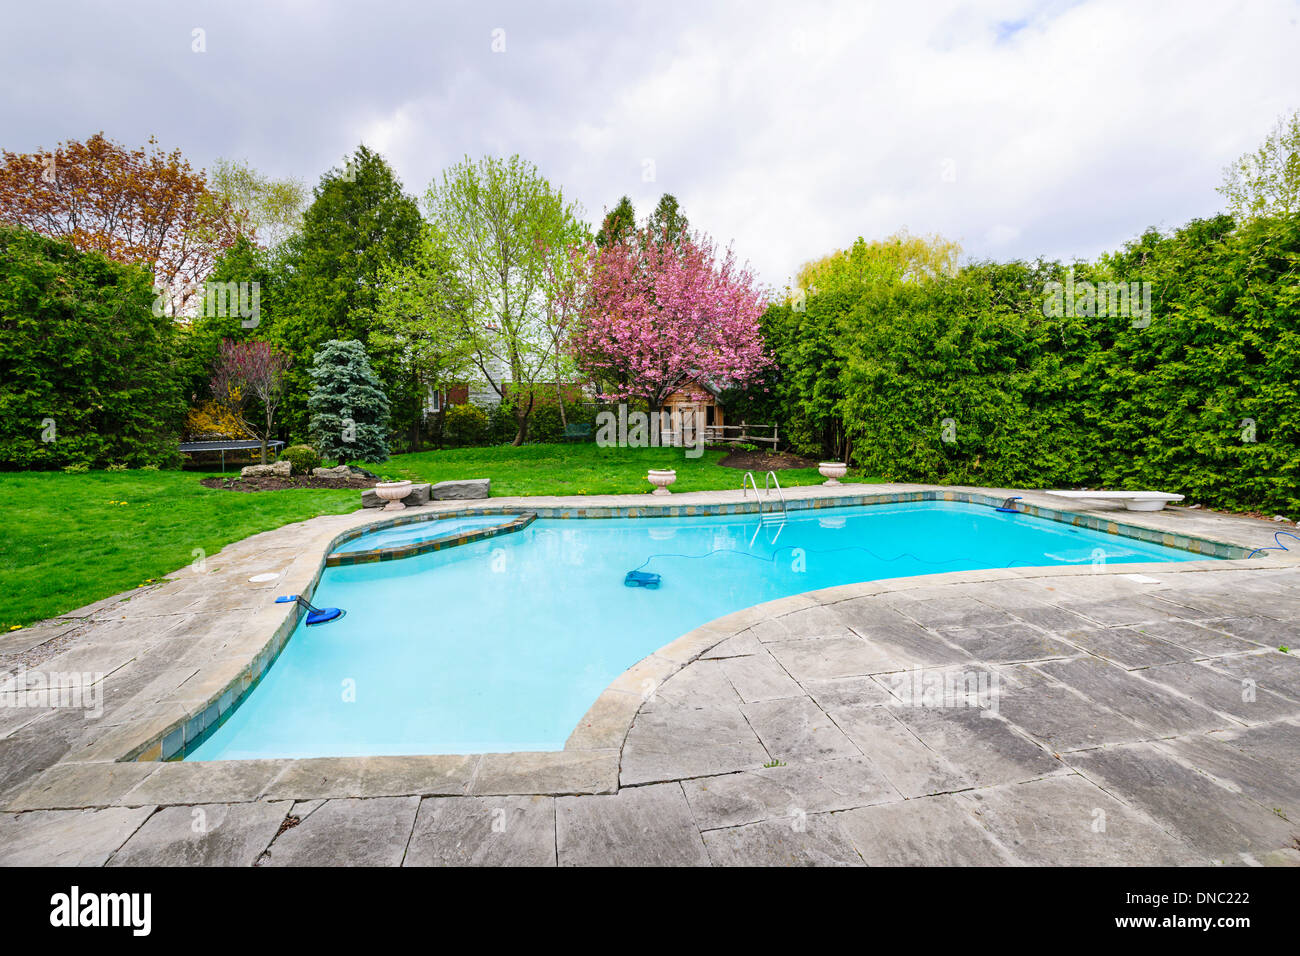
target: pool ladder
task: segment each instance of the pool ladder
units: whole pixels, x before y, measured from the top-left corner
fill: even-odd
[[[766,476],[763,494],[760,498],[753,471],[747,472],[742,480],[742,492],[747,499],[749,487],[754,489],[755,496],[759,501],[759,522],[749,544],[752,546],[760,530],[769,525],[774,525],[778,530],[770,543],[775,544],[783,528],[787,514],[786,503],[779,481],[774,471],[769,470]],[[764,511],[764,502],[770,496],[773,485],[777,493],[780,504],[780,511],[773,510]]]

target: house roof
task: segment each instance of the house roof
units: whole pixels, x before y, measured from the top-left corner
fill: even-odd
[[[729,386],[724,382],[716,382],[701,375],[693,375],[687,374],[673,388],[678,391],[689,384],[695,384],[708,393],[721,403],[721,397],[724,390]]]

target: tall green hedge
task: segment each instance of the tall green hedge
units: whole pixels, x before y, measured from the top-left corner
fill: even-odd
[[[178,461],[178,430],[185,411],[173,366],[177,328],[171,318],[153,315],[152,279],[146,270],[108,260],[101,254],[79,252],[69,243],[17,228],[0,227],[0,468],[45,468],[72,465],[170,465]]]
[[[1300,218],[1262,219],[1237,228],[1227,216],[1192,222],[1170,235],[1150,231],[1118,253],[1072,267],[1074,282],[1150,282],[1152,308],[1148,325],[1138,312],[1122,315],[1055,314],[1045,306],[1045,283],[1067,281],[1067,270],[1058,263],[980,263],[964,267],[955,277],[861,289],[852,303],[809,301],[802,312],[786,304],[769,310],[764,323],[781,367],[770,406],[801,452],[836,454],[836,429],[843,429],[852,462],[889,479],[991,486],[1153,488],[1184,493],[1192,501],[1233,509],[1300,514]]]

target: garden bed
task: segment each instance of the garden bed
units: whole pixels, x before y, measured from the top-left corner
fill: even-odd
[[[371,488],[377,483],[377,479],[364,477],[359,475],[322,477],[312,476],[292,476],[287,478],[276,476],[263,476],[243,478],[233,476],[229,478],[215,477],[201,479],[200,484],[208,488],[245,492],[274,491],[293,489],[362,489]]]
[[[817,468],[818,461],[799,456],[786,452],[774,452],[763,449],[752,450],[744,449],[736,449],[717,462],[720,466],[738,469],[764,472],[774,470]]]

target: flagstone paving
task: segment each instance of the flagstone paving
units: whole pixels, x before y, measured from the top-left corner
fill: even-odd
[[[0,643],[0,666],[104,671],[102,715],[89,717],[79,709],[0,710],[0,863],[14,865],[1160,865],[1300,865],[1300,656],[1277,649],[1300,644],[1300,564],[1294,555],[1231,562],[970,572],[850,585],[777,601],[716,621],[666,647],[614,682],[560,753],[170,763],[122,760],[122,747],[222,686],[218,677],[262,646],[235,626],[215,639],[198,612],[215,608],[244,624],[276,628],[266,608],[277,582],[260,589],[243,584],[254,571],[313,574],[331,537],[374,515],[323,518],[260,535],[209,558],[220,583],[181,580],[92,607]],[[1087,513],[1250,547],[1269,544],[1273,527],[1260,522],[1179,510],[1139,516],[1105,509]],[[739,499],[715,493],[672,497],[684,504]]]

